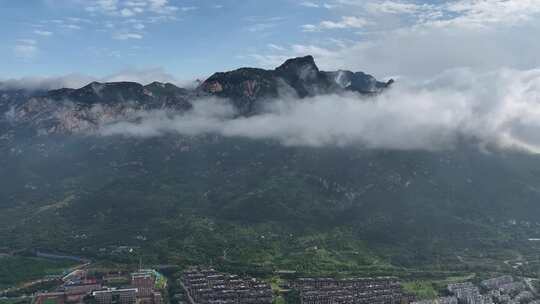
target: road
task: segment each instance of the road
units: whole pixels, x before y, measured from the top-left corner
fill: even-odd
[[[188,290],[183,283],[183,282],[180,281],[180,284],[182,288],[183,289],[186,296],[187,296],[190,303],[191,304],[196,304],[196,303],[192,297],[191,296]]]
[[[535,280],[531,278],[524,278],[524,280],[528,287],[531,291],[533,294],[538,295],[536,287],[531,283]]]

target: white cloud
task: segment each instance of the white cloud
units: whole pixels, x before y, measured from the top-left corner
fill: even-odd
[[[178,10],[178,7],[170,5],[168,0],[147,0],[149,3],[150,10],[157,13],[165,14],[169,14],[174,12]]]
[[[465,0],[459,0],[461,1],[451,2],[439,9],[443,12],[442,16],[451,16],[437,19],[432,21],[432,25],[437,26],[459,26],[467,28],[476,28],[480,27],[485,28],[502,24],[507,25],[516,25],[535,20],[540,13],[540,0],[485,0],[481,1]]]
[[[426,82],[398,82],[395,87],[377,96],[367,98],[356,94],[328,95],[299,100],[285,97],[268,103],[264,114],[247,117],[237,117],[229,104],[222,100],[211,99],[194,102],[194,110],[186,114],[177,114],[160,111],[137,113],[138,120],[121,121],[102,126],[101,133],[105,135],[156,136],[168,133],[177,133],[186,135],[215,134],[231,137],[244,137],[254,139],[274,139],[285,145],[302,146],[360,146],[369,148],[438,150],[451,148],[464,138],[476,141],[483,146],[494,146],[523,149],[536,153],[540,153],[540,106],[537,95],[540,89],[540,70],[519,71],[503,69],[485,73],[477,73],[467,68],[444,73]]]
[[[300,5],[305,7],[314,8],[319,8],[320,6],[319,4],[309,1],[303,1],[305,2],[301,2]]]
[[[111,14],[113,14],[117,12],[118,8],[118,0],[92,0],[94,1],[89,1],[88,0],[89,4],[85,9],[89,12],[95,13],[96,12]]]
[[[111,82],[126,81],[135,82],[143,84],[148,84],[155,81],[177,83],[183,83],[175,78],[175,77],[168,73],[162,68],[148,68],[146,69],[127,69],[113,74],[100,79],[100,81],[105,82]]]
[[[68,25],[64,25],[63,27],[68,29],[75,30],[81,30],[82,28],[81,26],[74,24],[66,24]]]
[[[304,1],[299,4],[302,6],[310,8],[321,8],[332,9],[337,7],[339,5],[327,3],[322,3],[320,4],[315,2],[309,1]]]
[[[50,31],[36,30],[35,29],[34,34],[41,36],[50,36],[54,34]]]
[[[277,26],[277,23],[255,23],[257,24],[250,25],[247,29],[248,31],[253,32],[259,32],[274,28],[275,27]]]
[[[245,20],[250,23],[245,29],[251,32],[261,32],[266,31],[270,29],[272,29],[280,25],[285,19],[284,17],[269,17],[253,16],[249,16],[245,18]]]
[[[306,25],[302,25],[302,27],[303,31],[308,32],[314,32],[319,30],[318,26],[311,24],[304,24]]]
[[[26,77],[15,79],[4,79],[0,80],[2,89],[27,89],[34,90],[38,89],[43,90],[50,90],[62,88],[78,88],[91,82],[95,80],[95,78],[77,74],[70,74],[70,75],[54,77]]]
[[[20,44],[15,45],[13,49],[15,56],[22,59],[26,59],[26,60],[34,58],[37,54],[39,50],[37,46],[34,44],[22,43],[18,43]]]
[[[170,5],[168,0],[89,0],[85,10],[91,13],[99,13],[111,16],[131,17],[138,14],[148,13],[157,14],[171,14],[180,9],[174,5]]]
[[[271,49],[279,51],[286,51],[284,50],[286,49],[281,46],[274,44],[268,44],[268,47]]]
[[[195,6],[187,6],[185,7],[181,7],[180,10],[184,12],[186,12],[196,10],[199,8]]]
[[[76,17],[70,17],[66,18],[69,22],[78,23],[92,23],[92,21],[88,19]]]
[[[143,39],[143,35],[138,33],[133,33],[128,32],[124,33],[118,33],[113,36],[114,39],[119,40],[127,40],[134,39],[138,40]]]
[[[123,4],[128,7],[146,7],[148,5],[146,1],[139,1],[136,0],[132,1],[127,1]]]
[[[490,24],[497,24],[502,23],[506,24],[517,23],[527,20],[531,20],[535,14],[540,13],[540,0],[465,0],[443,1],[439,3],[419,3],[418,1],[406,0],[369,0],[365,1],[345,0],[334,0],[334,6],[341,8],[341,11],[350,13],[355,12],[362,15],[375,15],[374,18],[379,19],[381,14],[394,15],[414,15],[413,19],[404,19],[417,24],[428,24],[432,22],[441,26],[450,25],[467,27],[484,26]],[[386,22],[392,19],[381,19],[381,22]]]
[[[127,8],[123,8],[125,9],[120,10],[120,15],[124,17],[131,17],[135,15],[136,13],[135,11]]]
[[[326,21],[321,21],[318,25],[308,24],[302,26],[303,30],[307,32],[313,32],[322,30],[335,29],[343,29],[356,28],[356,29],[365,27],[368,23],[366,19],[358,17],[352,16],[343,16],[340,21],[332,21],[324,20]]]
[[[34,39],[18,39],[17,42],[21,44],[36,45],[37,43],[38,42]]]
[[[279,65],[285,58],[312,54],[321,68],[326,70],[345,69],[366,71],[381,76],[401,75],[394,88],[369,103],[363,103],[345,96],[315,97],[285,110],[272,111],[261,120],[252,119],[250,124],[242,125],[247,129],[235,128],[240,122],[230,123],[230,132],[214,131],[221,134],[280,140],[283,144],[304,145],[340,145],[361,144],[369,147],[397,149],[427,149],[451,147],[459,137],[474,138],[487,145],[510,146],[540,153],[540,107],[537,99],[540,89],[540,42],[532,38],[540,32],[540,0],[461,0],[430,5],[419,5],[412,1],[353,1],[341,0],[335,3],[337,12],[360,16],[369,23],[358,41],[338,41],[329,45],[329,39],[310,44],[294,44],[283,51],[272,49],[266,54],[251,54],[253,58],[266,67]],[[321,24],[313,24],[303,30],[322,30]],[[311,122],[302,120],[301,116],[310,118]]]
[[[113,39],[121,40],[136,39],[142,39],[144,34],[140,32],[148,26],[146,24],[168,22],[178,20],[176,15],[179,10],[186,12],[198,9],[194,6],[179,7],[171,4],[169,0],[88,0],[86,3],[86,10],[92,15],[100,14],[107,18],[103,21],[104,27],[100,31],[109,32]]]
[[[14,56],[20,59],[26,60],[30,60],[32,59],[38,54],[39,50],[36,39],[18,39],[13,49]]]
[[[153,7],[158,8],[166,6],[168,2],[168,0],[148,0],[148,3]]]
[[[138,30],[142,30],[146,27],[145,25],[141,23],[138,23],[133,26],[133,27]]]
[[[281,52],[275,50],[249,55],[264,67],[276,66],[283,58],[313,54],[321,68],[328,70],[340,69],[363,70],[380,76],[429,77],[448,69],[459,67],[469,67],[481,70],[487,70],[503,67],[522,69],[530,69],[540,66],[540,41],[531,38],[540,32],[540,0],[460,0],[434,5],[418,5],[411,1],[354,1],[341,0],[332,3],[339,6],[338,13],[348,12],[353,13],[365,19],[367,23],[358,36],[350,41],[332,43],[329,39],[322,39],[318,42],[294,45]],[[303,31],[321,31],[321,24],[304,26]],[[335,22],[325,25],[333,27],[341,22]]]
[[[86,75],[76,74],[71,74],[62,76],[42,77],[26,77],[15,79],[0,79],[0,89],[21,89],[19,88],[50,90],[62,88],[79,88],[84,86],[93,81],[106,82],[114,82],[127,81],[140,83],[145,85],[155,81],[172,83],[182,87],[189,87],[193,86],[194,80],[181,80],[168,73],[163,68],[156,67],[152,68],[147,68],[139,69],[133,68],[120,71],[104,77],[94,77]]]
[[[435,9],[435,6],[426,4],[420,4],[404,2],[391,1],[387,0],[382,2],[371,2],[366,4],[367,10],[372,13],[397,14],[412,14],[417,13],[424,10],[431,10]]]

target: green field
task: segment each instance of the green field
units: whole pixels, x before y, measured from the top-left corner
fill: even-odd
[[[51,260],[39,258],[27,257],[4,257],[0,259],[0,288],[2,289],[18,285],[19,284],[41,278],[47,275],[56,275],[61,274],[66,270],[75,265],[76,262],[60,260]]]
[[[28,298],[19,298],[15,299],[0,299],[0,304],[28,304],[32,301]]]

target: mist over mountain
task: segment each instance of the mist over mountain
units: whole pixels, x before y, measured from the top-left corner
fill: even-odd
[[[152,262],[205,263],[276,270],[283,268],[304,271],[332,271],[345,268],[359,271],[378,262],[390,267],[430,267],[443,261],[452,269],[464,269],[458,257],[483,255],[504,245],[522,249],[528,238],[537,236],[540,184],[537,131],[540,112],[535,92],[540,84],[540,71],[499,70],[481,73],[468,69],[451,70],[423,83],[404,79],[379,81],[364,72],[320,71],[312,56],[290,59],[274,70],[247,68],[214,74],[194,88],[183,89],[171,83],[155,82],[145,85],[133,82],[90,83],[82,87],[51,90],[3,89],[0,93],[0,181],[0,239],[3,245],[15,250],[38,248],[100,258],[129,259],[112,253],[119,246],[134,246]]]
[[[175,134],[192,136],[214,134],[229,137],[274,140],[288,146],[354,146],[367,148],[409,150],[437,150],[452,149],[462,140],[476,142],[482,150],[488,147],[538,152],[540,143],[537,136],[539,112],[535,91],[540,81],[539,70],[519,70],[503,69],[481,72],[466,68],[449,70],[429,80],[415,81],[404,79],[382,82],[363,72],[338,71],[330,72],[320,71],[311,55],[288,60],[274,70],[243,68],[233,71],[216,73],[194,88],[184,89],[170,83],[153,82],[144,86],[134,82],[91,83],[78,89],[67,88],[48,91],[16,89],[2,91],[3,122],[13,126],[11,132],[22,126],[39,134],[71,133],[90,136],[106,136],[117,135],[147,137]]]
[[[357,92],[364,95],[375,94],[390,86],[392,81],[386,83],[380,82],[370,75],[348,71],[320,72],[312,56],[290,59],[275,70],[268,70],[245,68],[223,73],[216,73],[194,89],[182,89],[170,83],[153,82],[145,86],[134,82],[117,82],[107,83],[93,82],[79,89],[65,88],[50,91],[34,90],[3,90],[5,99],[3,106],[5,113],[9,112],[10,121],[16,125],[25,124],[41,132],[53,133],[62,132],[67,133],[99,130],[108,123],[125,120],[133,120],[144,111],[161,110],[179,115],[185,113],[201,100],[219,98],[231,106],[236,117],[246,117],[262,113],[269,104],[280,98],[298,99],[326,94],[340,94],[348,92]],[[16,98],[18,91],[22,98]],[[204,114],[212,115],[212,110]]]

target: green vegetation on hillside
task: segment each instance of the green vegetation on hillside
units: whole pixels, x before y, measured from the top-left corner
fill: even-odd
[[[406,292],[416,295],[418,299],[423,300],[428,300],[435,299],[438,295],[438,293],[433,286],[431,282],[421,281],[412,281],[414,282],[409,282],[403,283],[403,287]]]
[[[32,300],[30,299],[32,298],[15,298],[13,299],[0,299],[0,304],[30,304]]]
[[[0,146],[0,178],[5,184],[0,190],[0,243],[10,250],[39,249],[81,256],[112,263],[137,265],[141,257],[146,264],[213,265],[229,272],[270,275],[279,270],[294,272],[298,275],[401,275],[414,280],[434,275],[438,279],[480,272],[514,270],[503,262],[521,254],[528,262],[526,272],[532,274],[540,263],[535,246],[527,239],[540,236],[540,225],[535,221],[540,210],[540,159],[536,156],[505,152],[488,154],[466,145],[453,151],[384,151],[332,148],[290,148],[270,142],[212,137],[183,138],[174,136],[148,139],[61,136],[15,141],[11,147]]]
[[[40,258],[22,257],[2,257],[0,260],[0,288],[6,288],[18,285],[19,284],[42,278],[47,275],[60,275],[66,270],[75,264],[70,261],[49,260]]]

